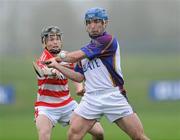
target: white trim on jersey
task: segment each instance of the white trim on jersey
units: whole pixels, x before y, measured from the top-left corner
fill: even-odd
[[[48,84],[44,84],[40,86],[39,87],[38,85],[39,89],[44,90],[49,90],[58,92],[61,91],[65,91],[70,90],[68,88],[68,84],[64,85],[56,85]]]
[[[42,100],[42,102],[51,103],[60,103],[68,99],[69,99],[70,95],[70,94],[66,96],[57,98],[58,97],[54,97],[42,95],[40,96],[37,92],[37,102],[41,102]]]

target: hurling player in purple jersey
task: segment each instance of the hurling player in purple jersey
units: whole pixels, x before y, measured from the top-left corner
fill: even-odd
[[[85,15],[86,29],[91,39],[90,43],[81,48],[80,50],[66,53],[60,53],[59,57],[48,60],[46,63],[48,67],[52,67],[58,70],[62,73],[67,77],[77,82],[81,82],[84,81],[85,87],[85,93],[79,105],[74,111],[74,113],[71,119],[71,125],[68,132],[68,140],[82,140],[85,135],[92,127],[97,120],[104,116],[111,122],[116,124],[120,128],[133,140],[149,140],[145,134],[144,135],[144,130],[140,120],[136,113],[133,110],[131,106],[128,102],[126,92],[124,88],[123,89],[124,82],[120,64],[120,48],[117,39],[110,34],[105,31],[108,21],[108,16],[105,9],[96,7],[98,8],[92,8],[87,11]],[[77,62],[77,64],[74,71],[66,68],[59,64],[60,61],[71,62]]]

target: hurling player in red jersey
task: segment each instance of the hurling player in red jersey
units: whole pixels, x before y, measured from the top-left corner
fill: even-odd
[[[68,125],[73,111],[77,106],[78,105],[76,101],[71,97],[68,85],[68,79],[60,72],[55,69],[51,68],[49,68],[45,65],[42,62],[50,58],[57,56],[57,54],[61,52],[62,50],[62,34],[58,26],[48,26],[42,30],[41,37],[42,42],[44,49],[42,54],[38,60],[33,64],[37,74],[38,86],[37,98],[35,102],[35,120],[38,133],[39,140],[50,140],[51,136],[52,128],[58,123],[59,123],[63,126],[64,126]],[[99,122],[98,122],[93,125],[93,126],[91,130],[89,130],[89,132],[92,136],[92,140],[103,140],[103,129]],[[75,82],[76,89],[76,93],[80,95],[82,95],[84,91],[83,85],[81,83],[77,83]],[[74,68],[72,63],[62,62],[61,64],[66,67],[70,69]]]

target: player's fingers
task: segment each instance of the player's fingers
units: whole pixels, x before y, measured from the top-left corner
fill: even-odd
[[[63,61],[58,57],[55,57],[55,60],[59,63]]]
[[[85,94],[81,92],[82,93],[78,92],[77,95],[79,96],[83,96]]]
[[[77,95],[80,96],[84,96],[85,90],[86,89],[82,89],[82,90],[76,92]]]

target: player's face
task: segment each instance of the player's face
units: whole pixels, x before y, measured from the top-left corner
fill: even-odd
[[[106,27],[107,23],[107,21],[103,21],[98,19],[95,19],[91,20],[86,20],[86,31],[92,36],[97,36],[103,34],[104,31]]]
[[[51,52],[52,51],[53,53],[53,50],[57,51],[55,50],[60,50],[62,47],[62,41],[60,37],[61,36],[53,35],[49,35],[46,39],[46,48]]]

